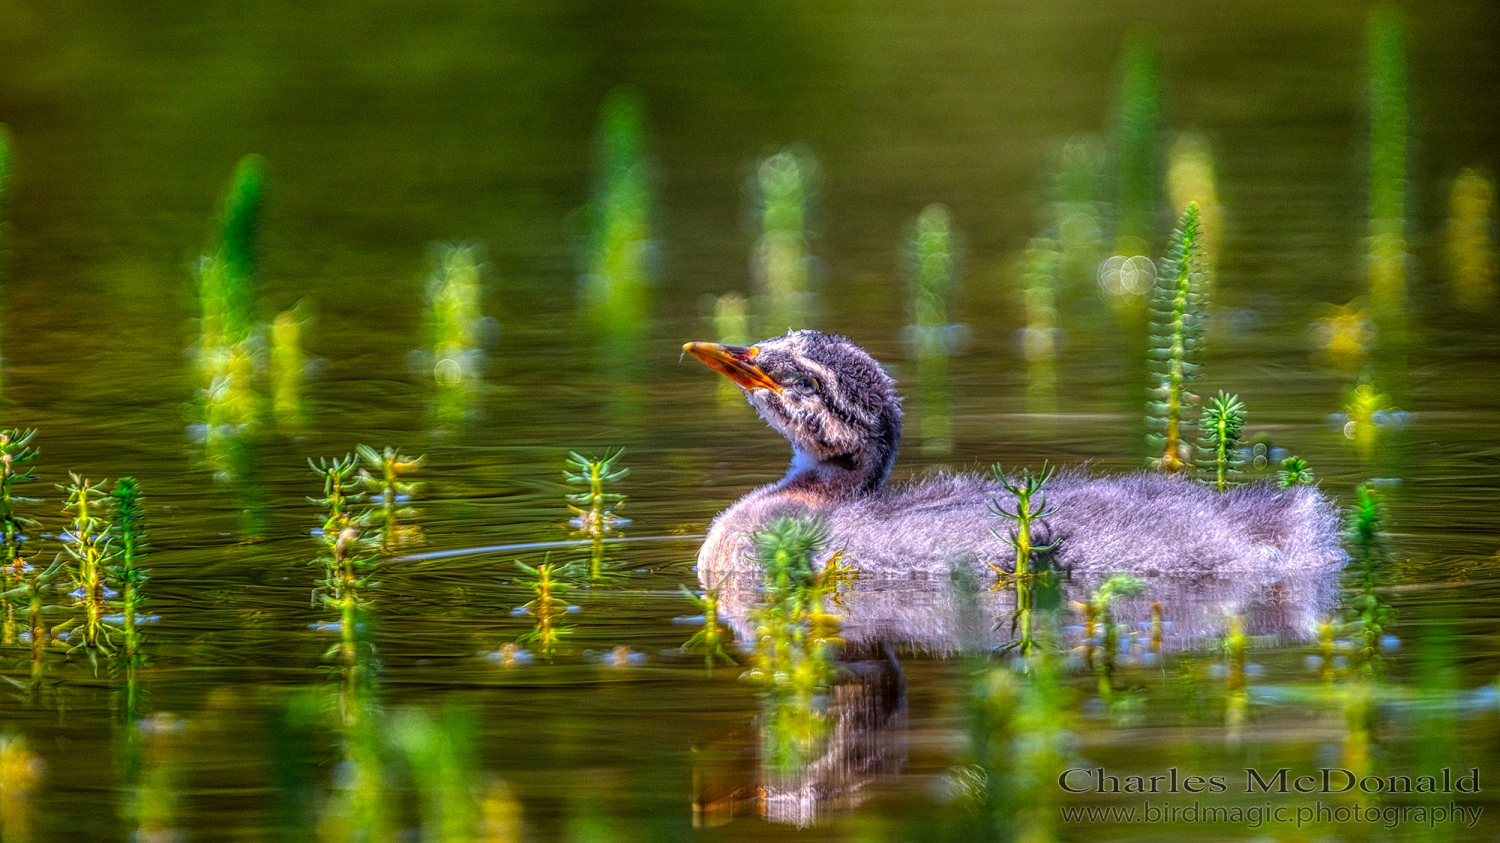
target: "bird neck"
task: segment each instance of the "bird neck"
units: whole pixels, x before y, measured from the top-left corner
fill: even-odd
[[[777,486],[783,489],[809,492],[831,499],[847,499],[873,494],[880,489],[889,471],[889,461],[869,452],[858,452],[819,459],[794,447],[793,458],[786,475]]]

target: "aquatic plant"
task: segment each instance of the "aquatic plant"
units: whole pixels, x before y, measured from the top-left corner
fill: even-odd
[[[355,450],[363,464],[358,473],[358,481],[370,502],[368,520],[377,526],[381,551],[388,553],[423,541],[420,525],[405,523],[419,514],[409,503],[420,485],[405,478],[414,473],[421,467],[424,457],[412,458],[391,447],[378,452],[369,446],[359,445]]]
[[[36,788],[45,773],[46,765],[43,759],[29,749],[25,736],[8,733],[0,736],[0,831],[6,843],[30,843],[33,827],[33,799]]]
[[[220,476],[232,476],[236,470],[231,452],[237,443],[253,434],[258,424],[260,399],[254,388],[255,373],[262,367],[263,341],[257,334],[256,311],[258,296],[258,238],[264,176],[261,160],[254,155],[241,158],[219,205],[216,239],[196,264],[197,290],[201,311],[196,352],[202,385],[204,438],[211,460]]]
[[[755,170],[754,187],[761,232],[753,253],[752,274],[761,335],[775,335],[789,329],[810,328],[813,315],[808,238],[809,205],[817,170],[815,162],[804,152],[786,149],[761,161]]]
[[[517,613],[530,613],[536,620],[533,629],[517,637],[516,644],[535,643],[539,652],[550,660],[561,638],[573,630],[559,624],[559,617],[571,607],[557,595],[569,588],[568,584],[559,580],[553,563],[546,563],[533,567],[517,560],[517,565],[528,579],[535,598],[517,609]]]
[[[762,759],[767,769],[778,776],[798,769],[820,752],[831,724],[822,704],[835,677],[834,648],[838,641],[827,634],[813,636],[813,619],[828,588],[828,582],[819,583],[831,566],[815,566],[813,559],[827,541],[826,531],[818,521],[781,516],[753,535],[754,558],[763,570],[763,604],[751,611],[750,619],[755,628],[757,644],[751,667],[744,677],[761,686],[764,713],[762,721]]]
[[[422,840],[434,843],[465,843],[476,840],[481,829],[481,785],[475,750],[475,732],[472,717],[461,710],[448,707],[435,718],[421,709],[409,709],[397,712],[390,722],[391,741],[404,756],[417,789]]]
[[[1330,364],[1347,371],[1359,370],[1364,364],[1378,333],[1374,321],[1369,318],[1360,302],[1356,301],[1345,305],[1331,308],[1327,314],[1309,325],[1308,335],[1313,345]]]
[[[1475,167],[1463,169],[1455,179],[1450,194],[1446,249],[1451,281],[1456,298],[1463,307],[1473,311],[1483,311],[1493,302],[1495,291],[1495,246],[1492,231],[1494,223],[1494,186],[1491,179]]]
[[[270,370],[272,386],[272,412],[278,430],[284,434],[291,434],[300,431],[304,423],[303,398],[306,364],[301,339],[305,321],[295,308],[278,314],[273,320],[270,331]]]
[[[1406,304],[1406,273],[1407,247],[1405,235],[1408,131],[1407,83],[1403,27],[1398,11],[1384,5],[1371,12],[1367,36],[1370,119],[1370,179],[1368,203],[1369,267],[1370,302],[1385,328],[1398,329]]]
[[[1102,171],[1107,157],[1103,142],[1094,135],[1075,135],[1065,142],[1051,163],[1049,182],[1053,199],[1052,214],[1056,232],[1056,248],[1060,253],[1059,280],[1065,282],[1062,286],[1074,290],[1085,290],[1095,282],[1104,247],[1104,236]]]
[[[3,596],[7,601],[24,609],[25,619],[19,639],[30,644],[31,674],[34,683],[42,678],[43,655],[47,646],[56,640],[57,631],[46,623],[46,612],[57,608],[49,602],[55,593],[57,585],[69,578],[69,566],[60,554],[47,566],[34,566],[28,563],[23,566],[18,585],[6,591]]]
[[[105,621],[118,605],[118,591],[109,587],[108,574],[118,552],[111,524],[107,516],[108,496],[103,483],[92,483],[71,473],[71,483],[59,487],[68,494],[63,512],[71,518],[64,546],[71,560],[70,575],[74,605],[82,609],[83,615],[78,627],[77,642],[71,649],[82,649],[96,667],[98,654],[111,654],[117,631]]]
[[[587,249],[584,272],[580,279],[580,296],[590,328],[617,342],[638,333],[649,314],[649,291],[651,263],[650,178],[645,152],[644,109],[635,90],[623,87],[613,90],[603,104],[597,141],[597,166],[595,196],[587,211]]]
[[[1189,203],[1196,203],[1199,208],[1202,283],[1205,293],[1212,290],[1215,266],[1222,236],[1223,210],[1218,199],[1213,152],[1207,138],[1199,132],[1182,132],[1176,138],[1169,149],[1167,180],[1171,206],[1174,213],[1181,214]]]
[[[947,354],[951,345],[950,308],[955,278],[954,235],[951,217],[945,206],[932,203],[921,212],[914,223],[909,252],[911,282],[910,293],[910,321],[906,330],[909,344],[917,356]]]
[[[1144,584],[1137,578],[1128,574],[1116,574],[1110,576],[1091,593],[1083,606],[1088,625],[1086,636],[1097,647],[1096,656],[1090,660],[1096,675],[1099,697],[1111,705],[1118,700],[1114,682],[1120,645],[1120,626],[1113,616],[1113,603],[1117,598],[1137,596],[1144,592]]]
[[[567,494],[568,508],[577,516],[569,522],[578,534],[590,540],[590,554],[586,573],[589,580],[596,580],[607,573],[603,540],[630,522],[617,514],[627,498],[624,494],[605,490],[607,486],[617,483],[629,474],[629,467],[615,467],[624,449],[606,451],[602,457],[595,455],[586,456],[570,451],[563,474],[566,483],[573,486],[586,487],[586,491]]]
[[[1388,431],[1401,427],[1404,416],[1393,405],[1390,398],[1370,383],[1361,383],[1350,391],[1346,400],[1343,429],[1344,438],[1352,443],[1359,457],[1366,462],[1373,461],[1381,451],[1382,441]]]
[[[915,359],[918,378],[918,430],[923,454],[938,455],[952,452],[951,413],[947,391],[949,355],[956,343],[959,327],[951,323],[949,312],[955,277],[954,236],[951,218],[945,206],[934,204],[924,209],[915,221],[909,252],[911,281],[910,302],[910,322],[904,331],[910,353]]]
[[[1022,256],[1020,294],[1025,323],[1019,334],[1019,345],[1027,367],[1026,393],[1028,410],[1033,413],[1049,413],[1055,411],[1056,387],[1055,361],[1060,330],[1058,326],[1058,296],[1059,276],[1064,256],[1056,241],[1044,238],[1033,238]]]
[[[418,355],[430,368],[435,390],[434,410],[438,423],[445,425],[460,427],[468,415],[472,399],[482,382],[484,360],[483,347],[487,323],[481,313],[482,277],[480,256],[476,246],[447,244],[435,247],[432,253],[433,269],[426,281],[427,315],[428,355]]]
[[[114,511],[116,550],[113,563],[108,570],[110,580],[118,586],[121,630],[124,655],[127,664],[137,664],[141,659],[139,626],[143,619],[140,614],[144,604],[144,586],[148,578],[148,572],[139,566],[148,549],[141,492],[134,478],[126,477],[117,481],[110,495]]]
[[[180,825],[183,769],[182,759],[188,722],[174,715],[163,712],[130,724],[130,728],[138,731],[143,750],[140,779],[129,795],[125,813],[135,827],[132,838],[141,841],[182,839],[183,831]]]
[[[1277,477],[1277,481],[1280,488],[1290,488],[1305,485],[1314,485],[1316,479],[1306,460],[1296,456],[1289,456],[1282,461]]]
[[[1200,471],[1207,470],[1212,476],[1202,481],[1220,491],[1239,484],[1244,472],[1244,459],[1239,452],[1239,444],[1245,421],[1245,407],[1236,395],[1229,395],[1221,390],[1203,411],[1200,421]]]
[[[727,664],[736,664],[725,648],[726,642],[733,641],[720,624],[718,607],[719,591],[712,588],[704,590],[701,595],[696,594],[684,587],[679,587],[684,596],[703,612],[703,627],[679,648],[684,651],[701,651],[704,655],[705,668],[711,676],[716,660],[722,659]]]
[[[1187,466],[1186,451],[1182,435],[1184,413],[1194,397],[1188,388],[1198,367],[1195,361],[1202,344],[1202,311],[1201,274],[1199,270],[1200,241],[1199,211],[1196,203],[1190,201],[1180,219],[1153,293],[1152,305],[1151,370],[1156,383],[1148,409],[1148,422],[1159,431],[1149,439],[1161,448],[1161,456],[1154,462],[1166,472],[1180,472]]]
[[[1249,700],[1246,661],[1249,640],[1244,630],[1243,618],[1237,613],[1231,613],[1227,620],[1227,626],[1222,645],[1225,658],[1226,717],[1227,739],[1232,746],[1237,746],[1248,715]]]
[[[1028,660],[1027,681],[1022,684],[1017,704],[1011,750],[1013,757],[1012,776],[1006,788],[1015,809],[1016,840],[1041,841],[1055,840],[1060,790],[1056,785],[1059,777],[1073,758],[1076,739],[1070,728],[1073,720],[1072,693],[1065,683],[1051,625],[1043,625],[1037,646]]]
[[[732,346],[747,346],[751,341],[749,315],[745,298],[738,293],[730,292],[714,298],[712,320],[715,336],[720,344]],[[741,410],[746,406],[742,390],[731,378],[721,378],[716,381],[717,388],[716,395],[720,405]]]
[[[1346,602],[1351,622],[1356,630],[1356,639],[1350,665],[1364,677],[1373,678],[1383,675],[1385,667],[1384,650],[1386,630],[1394,616],[1383,592],[1394,560],[1388,533],[1386,506],[1377,490],[1371,484],[1362,484],[1356,488],[1355,506],[1349,517],[1346,538],[1351,560],[1345,571],[1351,593]]]
[[[1159,52],[1152,38],[1140,30],[1131,34],[1125,47],[1121,91],[1114,136],[1114,155],[1117,168],[1115,232],[1115,255],[1126,257],[1146,255],[1155,239],[1161,165],[1160,66]]]
[[[993,499],[988,505],[990,517],[1010,520],[1015,524],[1006,537],[992,530],[991,535],[1015,549],[1013,569],[1008,572],[997,566],[990,564],[997,577],[995,588],[1014,587],[1016,594],[1016,608],[1011,616],[1010,633],[1016,640],[1011,646],[1023,658],[1030,655],[1034,647],[1033,619],[1038,591],[1051,585],[1052,572],[1046,563],[1046,555],[1057,547],[1057,543],[1036,544],[1037,532],[1043,521],[1058,510],[1047,506],[1044,487],[1055,471],[1044,462],[1040,474],[1033,474],[1029,468],[1023,470],[1018,480],[1012,483],[998,463],[992,469],[995,480],[1015,498],[1015,512],[1009,511]]]
[[[3,590],[8,592],[20,586],[29,565],[23,547],[26,538],[23,532],[36,528],[39,522],[17,511],[17,505],[40,503],[39,499],[21,495],[16,487],[37,481],[32,467],[40,451],[31,444],[36,430],[9,429],[0,432],[0,563],[3,567]],[[10,644],[14,641],[16,630],[15,603],[13,599],[5,599],[6,613],[3,641]]]
[[[325,652],[325,658],[337,657],[348,687],[358,686],[361,662],[359,626],[366,603],[362,592],[372,585],[371,572],[376,560],[374,554],[378,541],[365,533],[370,514],[357,509],[365,496],[358,491],[357,460],[350,454],[342,458],[309,460],[309,467],[323,480],[323,497],[307,499],[322,509],[322,527],[314,533],[322,547],[314,563],[322,566],[323,575],[312,591],[313,602],[338,611],[340,639]]]

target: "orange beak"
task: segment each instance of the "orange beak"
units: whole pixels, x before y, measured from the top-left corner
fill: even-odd
[[[737,347],[705,342],[688,342],[683,347],[684,351],[691,354],[708,366],[725,375],[747,390],[764,389],[781,392],[783,387],[752,361],[759,351],[756,347]]]

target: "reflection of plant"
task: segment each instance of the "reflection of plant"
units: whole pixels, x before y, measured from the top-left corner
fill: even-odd
[[[1150,358],[1156,383],[1148,410],[1148,422],[1161,433],[1152,436],[1151,441],[1163,449],[1157,463],[1166,472],[1180,472],[1186,467],[1182,431],[1184,410],[1194,397],[1187,389],[1198,367],[1194,362],[1201,343],[1202,319],[1201,274],[1197,265],[1200,233],[1198,205],[1190,202],[1180,219],[1153,293],[1152,304],[1152,347]]]
[[[1212,473],[1212,477],[1204,481],[1221,492],[1239,483],[1238,478],[1243,475],[1244,459],[1239,453],[1239,443],[1245,420],[1245,407],[1236,395],[1228,395],[1221,390],[1218,396],[1210,401],[1200,420],[1201,440],[1200,449],[1205,465]]]
[[[1018,481],[1011,482],[997,463],[993,468],[994,477],[1016,500],[1015,512],[1007,511],[996,500],[989,503],[991,517],[1007,519],[1015,523],[1008,538],[990,530],[993,537],[1011,546],[1015,551],[1013,570],[1009,572],[990,564],[997,576],[995,590],[1009,586],[1014,587],[1017,596],[1016,609],[1011,616],[1011,635],[1020,634],[1013,646],[1022,657],[1029,656],[1033,648],[1033,614],[1036,607],[1037,590],[1049,584],[1053,573],[1038,556],[1047,554],[1056,548],[1058,542],[1042,545],[1035,544],[1035,530],[1042,520],[1056,513],[1056,507],[1048,509],[1043,488],[1055,471],[1044,463],[1040,475],[1034,475],[1029,469],[1024,469]]]
[[[409,458],[390,446],[379,452],[365,445],[358,445],[356,451],[364,465],[359,471],[358,482],[370,496],[372,520],[379,525],[381,549],[387,552],[408,545],[421,543],[422,537],[420,526],[401,522],[417,516],[417,510],[407,504],[420,485],[403,478],[417,471],[422,465],[423,457]]]
[[[517,565],[529,579],[535,598],[519,608],[537,618],[535,628],[517,637],[516,644],[535,642],[539,651],[548,658],[552,656],[561,637],[571,632],[571,628],[558,625],[559,615],[568,610],[568,604],[557,595],[570,587],[557,579],[553,564],[547,562],[533,568],[517,560]]]
[[[38,527],[38,521],[17,512],[17,504],[40,503],[38,499],[17,494],[17,485],[35,482],[36,478],[31,467],[39,452],[31,443],[36,431],[12,429],[0,432],[0,548],[3,582],[0,590],[10,591],[19,587],[29,566],[22,549],[25,538],[22,532]],[[5,599],[6,613],[3,640],[7,643],[15,641],[15,600]]]
[[[1137,578],[1128,574],[1115,574],[1106,579],[1088,598],[1083,605],[1087,626],[1086,633],[1091,651],[1097,645],[1097,655],[1090,658],[1097,678],[1100,697],[1109,704],[1116,701],[1114,678],[1120,645],[1120,628],[1113,615],[1113,601],[1120,597],[1138,596],[1144,592],[1144,584]]]
[[[682,594],[703,612],[703,627],[681,646],[682,651],[701,650],[704,654],[706,668],[711,676],[716,659],[721,659],[728,664],[735,664],[734,659],[726,652],[725,645],[727,636],[719,621],[719,593],[717,589],[706,589],[700,597],[682,586]]]
[[[1229,730],[1231,741],[1236,741],[1247,717],[1249,700],[1246,667],[1246,654],[1249,640],[1244,630],[1243,619],[1239,614],[1230,614],[1227,629],[1223,642],[1227,698],[1226,709],[1226,724]]]

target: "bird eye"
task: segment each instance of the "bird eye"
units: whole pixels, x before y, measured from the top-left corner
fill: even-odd
[[[812,392],[816,391],[818,387],[818,383],[815,379],[807,377],[799,377],[794,381],[794,385],[799,391],[808,392]]]

